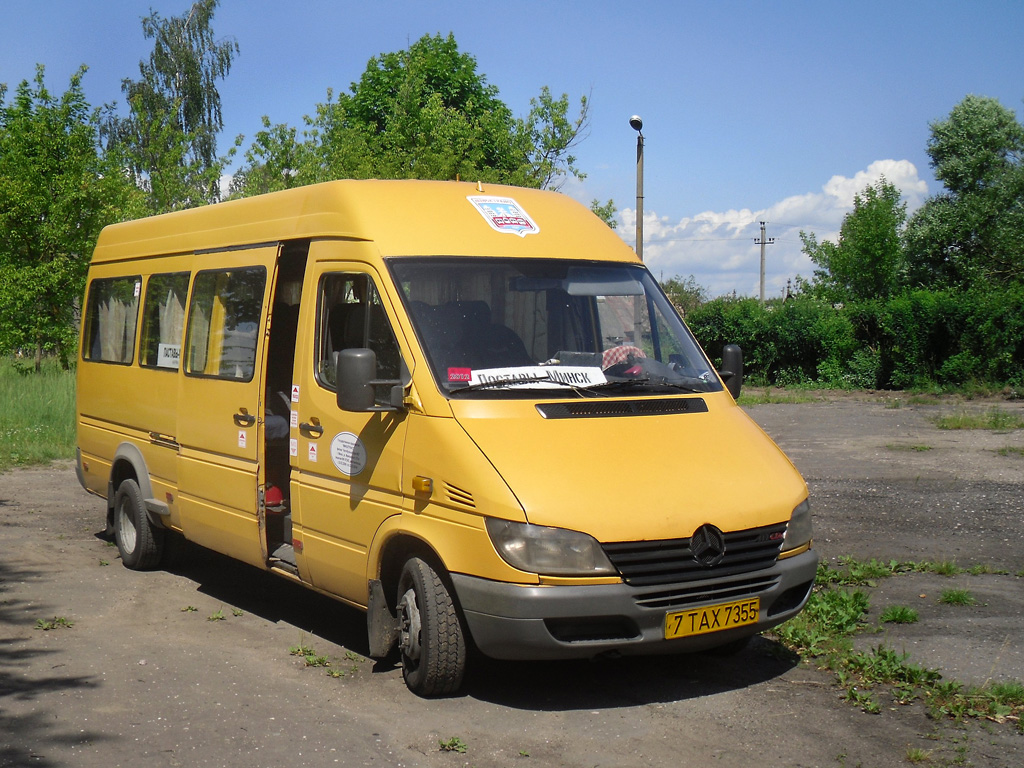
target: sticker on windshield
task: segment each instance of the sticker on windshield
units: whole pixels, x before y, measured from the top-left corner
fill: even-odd
[[[470,385],[483,384],[497,387],[506,386],[513,386],[529,388],[548,388],[562,386],[586,387],[606,383],[607,379],[599,367],[564,366],[527,366],[525,367],[499,368],[472,370]]]
[[[528,214],[514,199],[494,196],[469,196],[467,198],[494,230],[524,237],[528,234],[539,234],[539,227]]]

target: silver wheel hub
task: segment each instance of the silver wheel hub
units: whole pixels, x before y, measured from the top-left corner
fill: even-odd
[[[404,594],[399,602],[398,609],[400,620],[400,630],[399,645],[404,656],[412,660],[419,660],[421,652],[420,640],[421,632],[421,618],[416,599],[415,591],[410,588]]]
[[[118,530],[121,545],[126,552],[133,552],[136,545],[136,530],[132,519],[126,507],[126,503],[122,503],[118,511],[119,518],[118,523]]]

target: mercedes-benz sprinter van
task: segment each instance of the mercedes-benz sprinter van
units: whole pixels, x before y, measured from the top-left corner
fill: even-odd
[[[107,522],[126,567],[144,569],[159,565],[166,537],[172,533],[365,610],[372,656],[399,651],[407,686],[420,695],[450,694],[462,681],[469,644],[498,659],[552,659],[606,654],[671,653],[734,645],[797,614],[810,594],[816,570],[807,487],[794,466],[735,402],[742,364],[731,349],[721,372],[716,371],[650,273],[616,234],[584,207],[562,194],[485,184],[409,181],[337,181],[109,226],[101,233],[88,275],[78,365],[78,475],[83,487],[107,500]]]

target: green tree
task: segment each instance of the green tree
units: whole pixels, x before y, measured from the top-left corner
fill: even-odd
[[[217,156],[217,135],[223,127],[221,103],[216,81],[225,79],[240,48],[233,39],[215,40],[211,22],[220,0],[197,0],[183,16],[164,19],[155,10],[142,20],[143,35],[155,43],[148,61],[140,61],[139,80],[124,79],[122,89],[128,102],[129,114],[126,118],[112,118],[107,125],[109,145],[122,151],[139,184],[150,192],[152,212],[163,212],[217,201],[220,196],[220,178],[228,160]]]
[[[58,98],[45,88],[43,67],[39,65],[33,82],[22,81],[9,104],[4,104],[4,90],[0,87],[0,233],[0,351],[23,349],[34,351],[37,371],[44,351],[54,352],[66,366],[76,342],[76,317],[90,255],[100,228],[125,213],[141,210],[141,196],[122,174],[115,158],[102,157],[98,150],[98,115],[90,110],[81,88],[84,66],[71,79],[68,90]]]
[[[579,112],[575,118],[569,118],[569,101],[566,93],[557,99],[553,98],[548,87],[544,85],[539,96],[531,100],[531,110],[526,120],[518,122],[519,134],[525,133],[528,138],[529,150],[528,180],[525,185],[548,189],[559,189],[568,174],[582,180],[585,176],[576,165],[576,157],[569,152],[586,137],[589,124],[589,100],[585,95],[580,98]]]
[[[555,100],[547,87],[533,100],[527,118],[518,120],[498,97],[498,89],[478,72],[475,57],[459,51],[454,36],[426,35],[402,51],[372,57],[360,79],[352,83],[348,92],[335,95],[333,90],[307,119],[301,141],[296,130],[284,125],[271,126],[268,118],[247,153],[233,185],[233,192],[246,195],[339,178],[388,178],[459,179],[554,188],[569,174],[582,178],[571,150],[586,135],[588,100],[581,97],[579,114],[570,118],[568,95]]]
[[[609,226],[611,229],[617,229],[618,221],[615,217],[617,212],[617,208],[611,198],[604,205],[597,199],[593,199],[590,206],[590,210]]]
[[[826,241],[819,242],[813,233],[800,232],[804,253],[817,265],[811,287],[812,292],[833,302],[846,302],[889,297],[901,287],[903,276],[903,262],[901,236],[906,220],[906,204],[901,201],[901,192],[884,178],[854,196],[854,208],[844,218],[837,243]]]
[[[944,184],[946,190],[926,201],[909,223],[905,234],[910,284],[931,288],[966,287],[977,283],[1008,284],[1024,281],[1024,246],[1020,234],[1024,229],[1024,128],[1013,113],[994,99],[969,95],[954,107],[947,119],[933,123],[927,149],[936,178]]]
[[[709,301],[709,295],[708,290],[697,282],[696,277],[692,274],[686,277],[678,275],[660,283],[662,288],[675,307],[685,316]]]
[[[264,116],[262,120],[263,127],[255,136],[252,143],[245,153],[245,162],[232,178],[230,188],[232,194],[256,195],[290,188],[299,185],[298,175],[302,166],[307,165],[303,159],[306,146],[296,140],[297,129],[284,124],[271,125],[269,118]]]

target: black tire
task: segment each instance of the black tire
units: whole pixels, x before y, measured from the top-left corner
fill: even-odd
[[[128,479],[121,482],[115,495],[114,508],[114,535],[121,559],[125,566],[134,570],[146,570],[154,568],[160,563],[164,540],[164,530],[152,522],[146,509],[141,491],[135,480]]]
[[[412,692],[423,697],[440,696],[453,693],[460,687],[466,668],[466,645],[462,625],[448,588],[435,570],[426,561],[413,557],[406,562],[399,581],[397,604],[400,632],[398,644],[400,651],[405,682]]]

